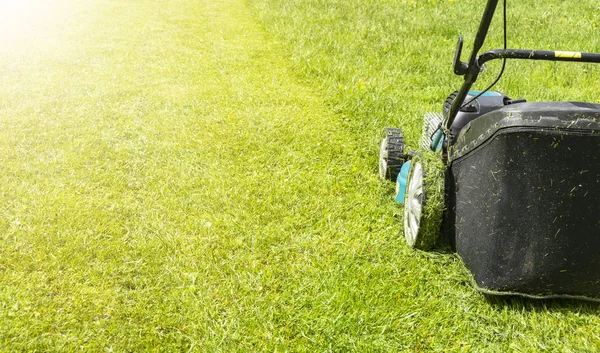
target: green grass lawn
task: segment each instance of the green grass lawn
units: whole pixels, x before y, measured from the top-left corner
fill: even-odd
[[[377,141],[383,126],[402,126],[412,147],[417,146],[423,112],[441,109],[441,102],[461,81],[451,74],[450,64],[457,35],[463,32],[471,43],[481,11],[481,1],[251,0],[150,1],[146,0],[30,0],[37,8],[0,8],[0,153],[0,351],[205,351],[209,352],[440,351],[538,351],[575,352],[600,350],[600,307],[576,301],[487,300],[471,287],[468,273],[456,256],[408,250],[400,231],[401,209],[392,202],[393,186],[379,182],[377,175]],[[600,13],[594,0],[537,2],[509,1],[509,45],[547,49],[600,51]],[[510,63],[498,89],[534,100],[600,100],[597,85],[600,69],[591,65]],[[492,64],[481,78],[482,85],[494,79],[499,66]],[[501,45],[499,18],[490,37],[490,45]]]

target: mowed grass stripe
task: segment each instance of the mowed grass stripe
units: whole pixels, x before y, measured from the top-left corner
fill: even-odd
[[[6,349],[93,349],[136,350],[151,348],[168,350],[189,348],[227,351],[324,343],[328,336],[311,330],[335,330],[335,322],[344,322],[356,298],[351,289],[361,280],[352,275],[353,257],[372,252],[378,241],[364,242],[367,231],[382,225],[386,218],[372,203],[380,189],[371,167],[360,163],[353,139],[314,91],[294,81],[280,45],[268,39],[241,2],[231,1],[204,2],[90,1],[81,4],[61,3],[71,11],[63,28],[57,25],[43,42],[26,37],[3,48],[0,123],[1,246],[0,251],[0,341]]]

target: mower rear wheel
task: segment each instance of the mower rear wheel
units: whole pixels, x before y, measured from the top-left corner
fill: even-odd
[[[404,153],[404,143],[402,130],[398,128],[385,128],[383,132],[383,136],[380,147],[379,160],[379,175],[382,180],[389,180],[395,182],[402,166],[406,159],[406,155]]]
[[[444,186],[445,166],[439,154],[431,151],[420,151],[414,155],[411,161],[404,203],[404,235],[407,243],[410,247],[428,251],[438,245],[441,239],[441,230],[444,211],[445,207]]]

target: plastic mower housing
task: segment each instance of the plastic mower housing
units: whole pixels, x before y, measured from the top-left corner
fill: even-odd
[[[600,104],[558,102],[554,103],[524,103],[508,106],[481,116],[465,126],[449,150],[450,165],[446,175],[447,212],[444,236],[448,238],[473,275],[476,284],[483,291],[491,293],[517,293],[538,297],[565,296],[600,298],[600,187]]]

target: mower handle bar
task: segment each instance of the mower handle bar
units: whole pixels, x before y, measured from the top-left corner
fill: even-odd
[[[485,52],[477,57],[477,65],[481,68],[483,64],[491,60],[498,59],[517,59],[534,60],[557,61],[582,62],[591,63],[600,63],[600,54],[593,53],[577,52],[554,51],[542,50],[505,49],[498,49]]]
[[[492,50],[484,53],[478,56],[478,52],[482,48],[499,0],[488,0],[482,16],[471,53],[468,62],[460,62],[463,38],[459,38],[454,59],[454,71],[457,75],[464,76],[464,81],[453,101],[448,114],[445,118],[442,125],[445,134],[450,134],[450,128],[471,88],[473,84],[477,79],[483,64],[488,61],[496,59],[524,59],[533,60],[566,61],[600,63],[600,54],[589,53],[536,50],[506,49]]]

